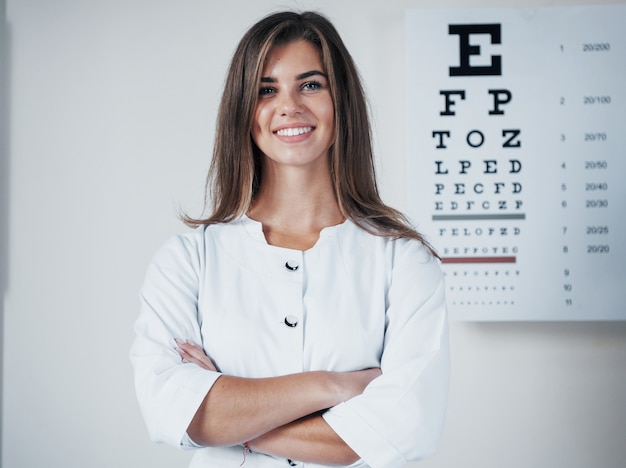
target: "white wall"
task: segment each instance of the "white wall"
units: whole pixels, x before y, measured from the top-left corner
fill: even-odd
[[[135,399],[127,354],[138,309],[137,292],[150,256],[167,237],[184,229],[174,214],[179,205],[197,214],[202,202],[204,179],[211,150],[214,116],[228,59],[243,30],[266,13],[280,7],[317,8],[331,16],[360,65],[372,101],[382,193],[389,204],[405,209],[404,152],[405,137],[403,12],[406,7],[469,6],[460,0],[257,1],[161,0],[0,0],[0,36],[7,60],[0,54],[0,263],[2,355],[2,467],[185,468],[190,455],[149,442]],[[623,467],[626,463],[626,323],[452,323],[451,333],[454,362],[447,426],[437,455],[419,466],[481,468]],[[560,2],[530,0],[508,3],[517,6],[541,6]],[[505,2],[489,0],[470,6],[505,6]]]

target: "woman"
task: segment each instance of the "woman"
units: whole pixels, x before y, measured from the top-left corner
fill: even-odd
[[[221,467],[245,465],[250,467],[319,466],[331,465],[387,468],[425,457],[433,451],[441,431],[446,404],[449,366],[446,315],[442,274],[434,252],[398,212],[382,204],[376,186],[369,125],[363,92],[354,63],[331,23],[319,14],[286,12],[270,15],[253,26],[241,40],[230,65],[219,113],[214,154],[208,181],[213,209],[208,219],[185,219],[196,231],[175,237],[154,256],[142,290],[142,310],[135,327],[137,336],[131,352],[139,402],[153,440],[196,450],[191,467]]]

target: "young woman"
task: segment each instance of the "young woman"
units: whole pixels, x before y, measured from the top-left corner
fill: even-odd
[[[185,219],[197,229],[171,239],[153,258],[142,291],[142,306],[131,354],[138,398],[153,440],[196,450],[191,467],[260,467],[307,466],[397,467],[432,454],[442,428],[447,397],[449,365],[446,314],[442,274],[436,255],[400,213],[383,204],[377,192],[366,103],[355,65],[332,24],[320,14],[284,12],[270,15],[253,26],[241,40],[231,63],[219,112],[215,147],[208,183],[212,211],[206,219]]]

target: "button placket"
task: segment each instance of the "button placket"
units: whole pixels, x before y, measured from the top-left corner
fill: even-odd
[[[284,268],[290,273],[295,273],[299,271],[300,265],[300,261],[293,259],[288,259],[284,264]],[[297,315],[289,314],[284,317],[284,323],[287,327],[291,328],[295,328],[299,323],[300,319]]]

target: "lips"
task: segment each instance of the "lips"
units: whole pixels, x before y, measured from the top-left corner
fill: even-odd
[[[290,137],[302,135],[313,131],[314,127],[308,126],[303,127],[294,127],[282,128],[274,132],[279,136],[283,136]]]

